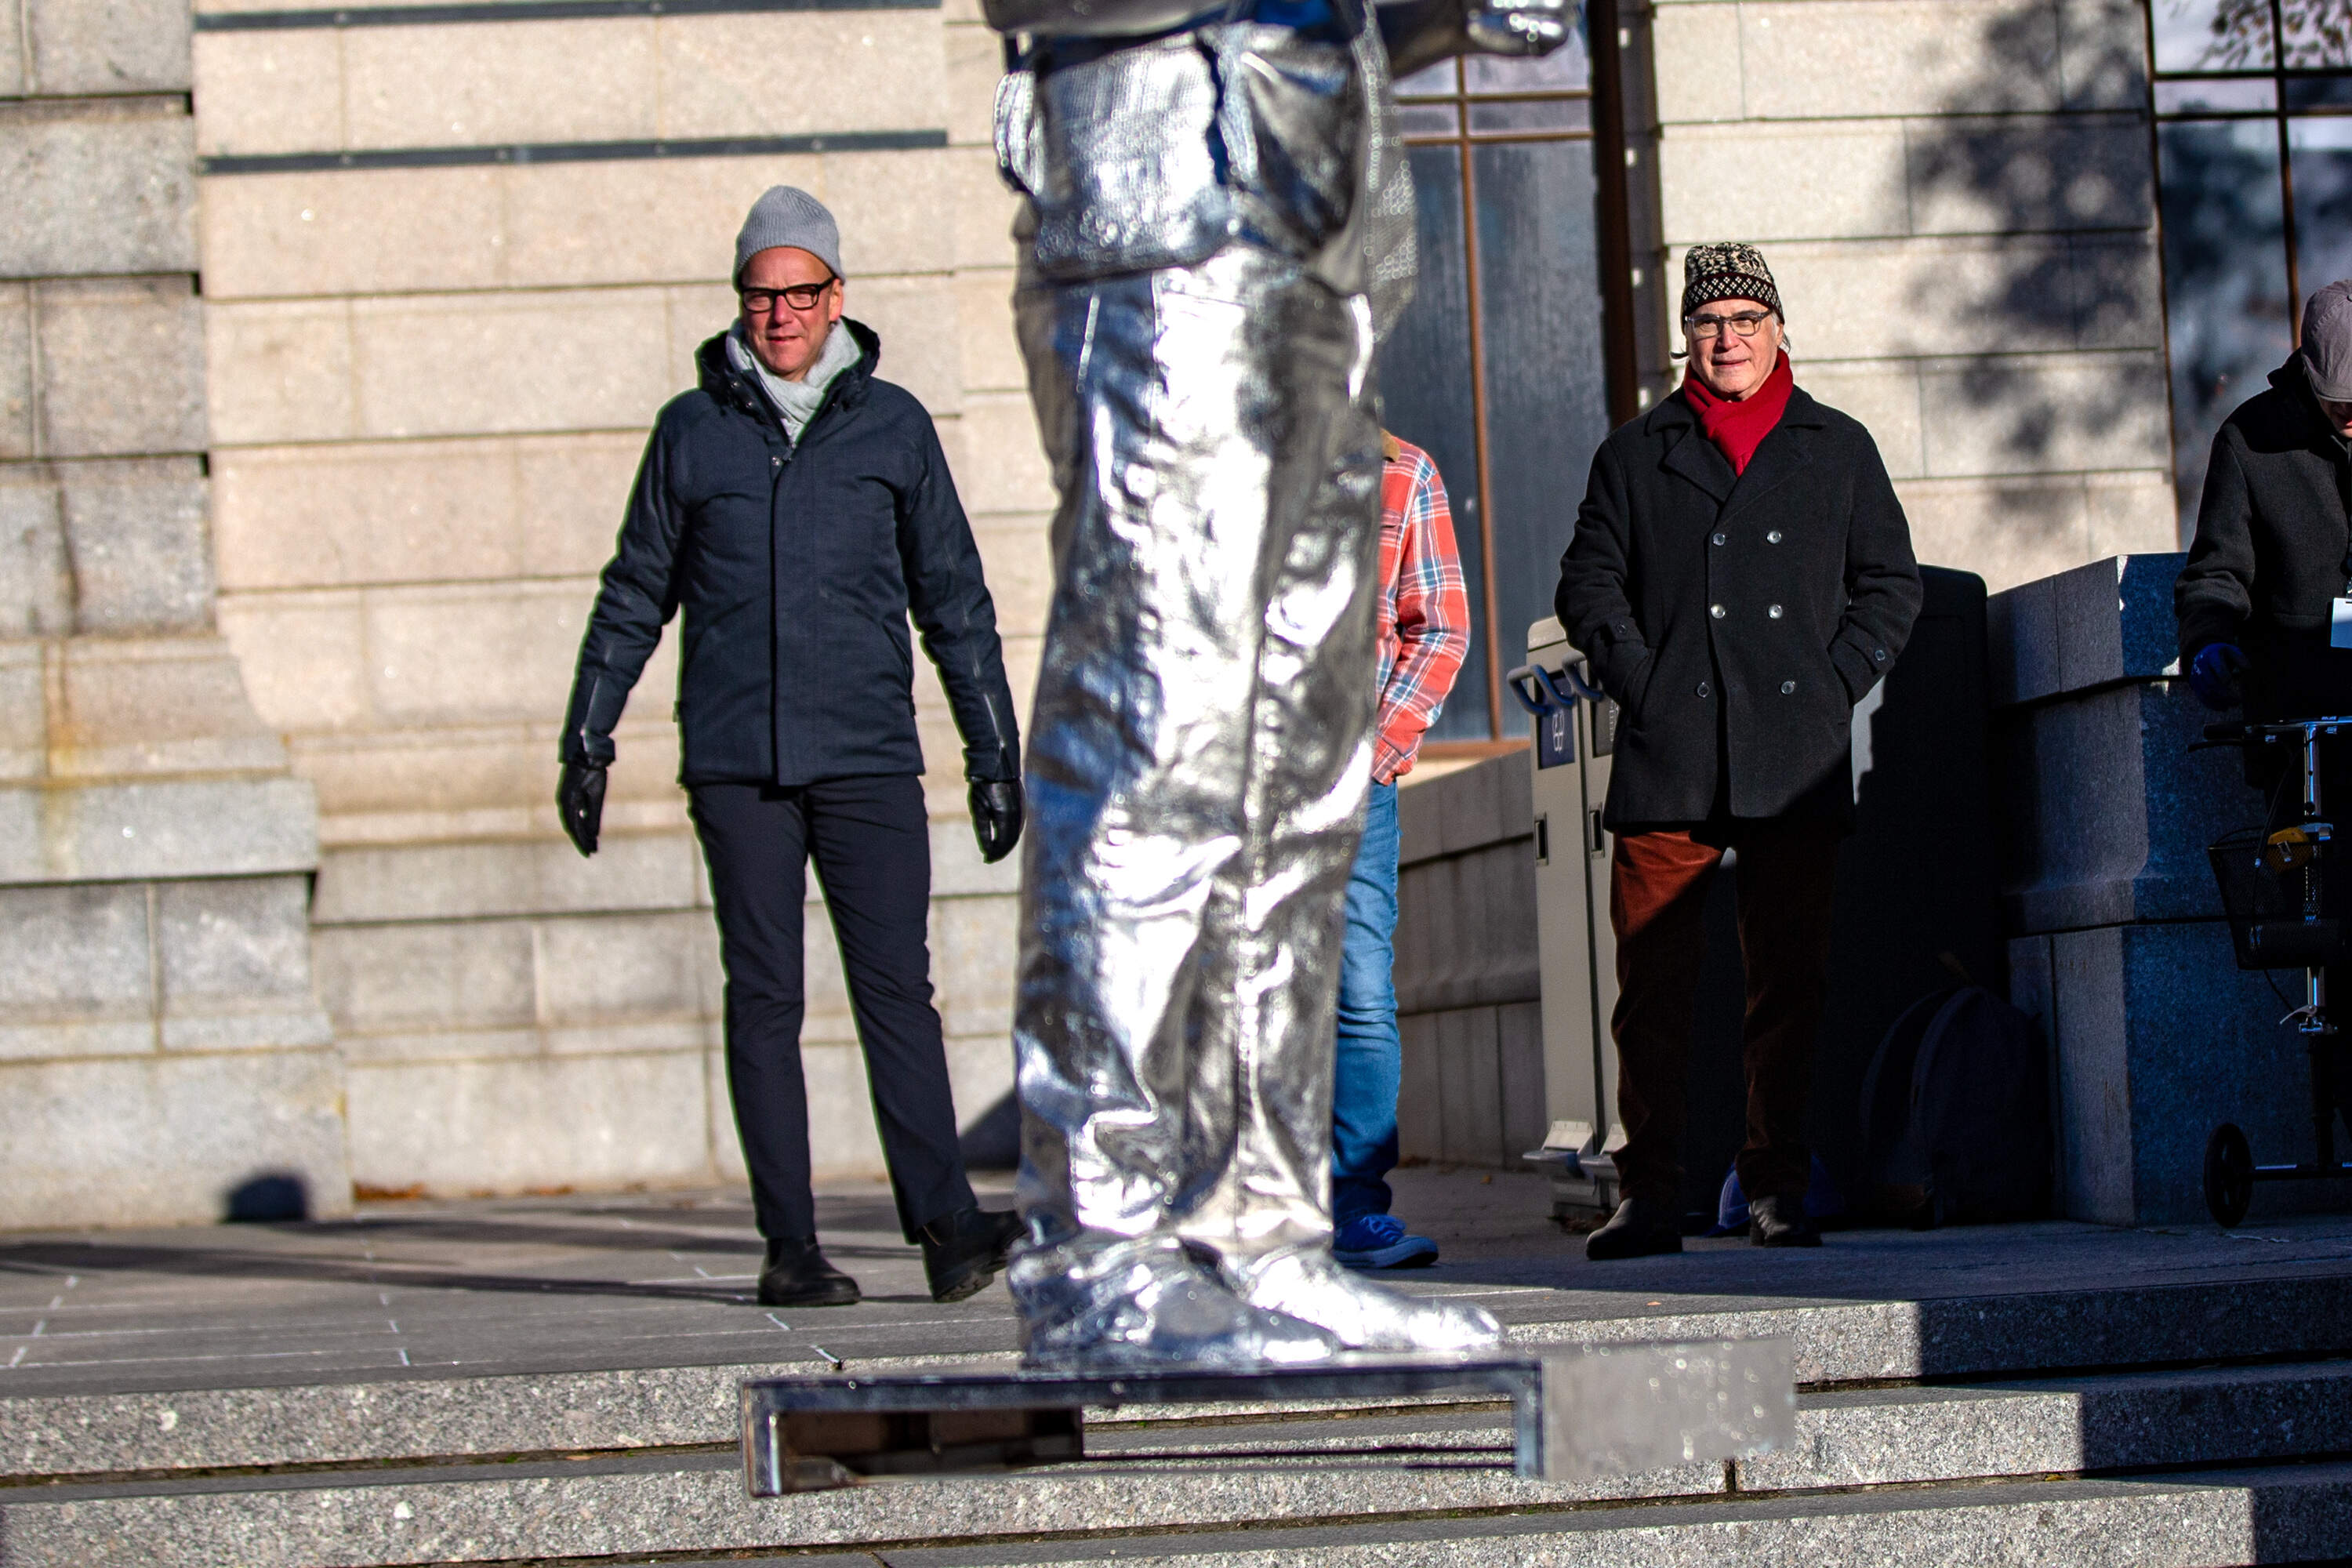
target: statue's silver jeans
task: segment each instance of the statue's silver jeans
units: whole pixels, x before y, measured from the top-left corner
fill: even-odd
[[[1284,1250],[1328,1247],[1333,1016],[1344,891],[1358,844],[1370,760],[1381,456],[1369,382],[1373,336],[1360,219],[1372,111],[1357,53],[1269,26],[1217,26],[1010,86],[1000,100],[1000,153],[1028,196],[1019,230],[1027,248],[1015,304],[1033,397],[1060,499],[1052,537],[1056,575],[1033,716],[1015,1037],[1024,1128],[1021,1202],[1032,1229],[1009,1279],[1032,1331],[1096,1308],[1128,1255],[1206,1248],[1232,1277]]]

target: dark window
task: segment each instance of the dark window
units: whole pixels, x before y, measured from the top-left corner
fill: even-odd
[[[2333,279],[2352,276],[2352,0],[2151,0],[2151,32],[2173,411],[2176,479],[2183,539],[2191,532],[2212,437],[2228,413],[2259,391],[2294,346],[2301,299]]]
[[[1431,68],[1397,84],[1419,203],[1420,284],[1413,302],[1382,349],[1380,377],[1388,427],[1430,452],[1447,484],[1470,600],[1474,638],[1463,671],[1430,738],[1433,742],[1491,742],[1527,734],[1525,715],[1503,699],[1500,674],[1522,660],[1528,625],[1547,616],[1592,452],[1610,427],[1594,158],[1591,65],[1581,37],[1542,60],[1477,58]]]

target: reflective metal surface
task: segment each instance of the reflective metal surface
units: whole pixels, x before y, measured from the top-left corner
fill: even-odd
[[[1579,1481],[1785,1449],[1796,1437],[1792,1345],[1780,1339],[1548,1347],[1492,1354],[1392,1356],[1350,1353],[1314,1366],[1107,1368],[1097,1372],[968,1366],[899,1373],[806,1375],[744,1381],[739,1395],[747,1489],[755,1498],[855,1484],[861,1475],[1003,1471],[1003,1467],[1084,1459],[1084,1410],[1145,1405],[1431,1398],[1509,1399],[1514,1406],[1512,1468],[1525,1479]]]
[[[1409,287],[1410,187],[1391,141],[1379,41],[1321,42],[1285,28],[1237,22],[1110,49],[1041,49],[999,94],[997,142],[1005,176],[1025,195],[1017,319],[1041,430],[1061,500],[1053,531],[1057,578],[1033,712],[1015,1047],[1024,1130],[1021,1202],[1031,1233],[1008,1274],[1034,1365],[1300,1364],[1352,1346],[1459,1349],[1495,1343],[1499,1331],[1478,1310],[1412,1302],[1340,1272],[1328,1259],[1333,1018],[1344,890],[1357,848],[1370,767],[1380,457],[1370,379],[1376,278],[1392,310]]]

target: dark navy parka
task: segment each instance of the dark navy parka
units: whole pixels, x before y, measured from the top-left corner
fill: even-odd
[[[615,754],[611,733],[666,622],[683,613],[678,696],[682,783],[804,784],[832,777],[921,773],[911,684],[910,610],[964,739],[966,776],[994,781],[1019,777],[1017,732],[992,611],[978,552],[929,414],[907,390],[875,377],[880,342],[863,323],[842,320],[862,352],[792,442],[764,393],[729,363],[723,332],[698,348],[699,385],[664,406],[646,446],[622,529],[584,636],[560,750],[564,762],[606,763]]]

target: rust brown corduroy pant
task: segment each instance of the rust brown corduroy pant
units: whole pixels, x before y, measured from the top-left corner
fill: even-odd
[[[1802,1134],[1816,1037],[1825,999],[1832,888],[1841,832],[1833,824],[1811,818],[1732,821],[1722,828],[1630,831],[1616,835],[1612,867],[1611,908],[1620,992],[1611,1023],[1620,1058],[1619,1113],[1627,1139],[1615,1159],[1625,1194],[1668,1205],[1679,1199],[1688,1057],[1696,987],[1706,947],[1704,909],[1707,889],[1727,847],[1736,850],[1738,931],[1746,979],[1743,1056],[1746,1082],[1746,1138],[1736,1163],[1743,1191],[1752,1198],[1773,1194],[1802,1197],[1811,1162]]]

